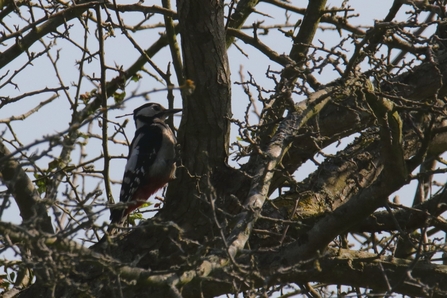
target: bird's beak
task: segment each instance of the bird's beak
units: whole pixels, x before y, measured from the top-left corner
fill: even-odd
[[[163,112],[167,115],[171,115],[182,111],[182,109],[168,109]]]

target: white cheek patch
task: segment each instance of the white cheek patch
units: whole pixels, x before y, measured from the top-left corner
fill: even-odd
[[[137,129],[141,128],[144,124],[145,123],[140,120],[138,118],[136,121],[136,129]]]

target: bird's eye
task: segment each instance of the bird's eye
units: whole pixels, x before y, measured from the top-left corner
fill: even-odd
[[[156,105],[152,107],[154,108],[153,109],[156,111],[160,111],[160,107]]]

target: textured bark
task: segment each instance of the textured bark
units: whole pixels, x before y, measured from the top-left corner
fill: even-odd
[[[231,109],[231,90],[230,73],[225,43],[223,1],[199,1],[179,0],[177,4],[184,66],[184,78],[194,82],[195,88],[193,94],[184,93],[182,118],[178,134],[181,164],[177,171],[177,179],[171,182],[167,193],[165,207],[159,215],[164,220],[175,220],[185,231],[193,239],[204,237],[195,231],[204,228],[210,233],[209,220],[200,213],[210,215],[209,206],[200,200],[202,193],[209,194],[213,191],[214,186],[209,184],[210,179],[215,173],[226,169],[229,140]]]

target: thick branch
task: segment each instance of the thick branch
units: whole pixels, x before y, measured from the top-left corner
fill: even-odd
[[[351,229],[350,232],[376,232],[389,231],[404,230],[406,231],[433,225],[436,228],[447,232],[446,227],[444,223],[438,222],[437,217],[447,210],[447,191],[444,189],[441,193],[436,195],[420,204],[412,207],[405,207],[394,209],[392,215],[387,211],[380,211],[375,213]],[[395,226],[397,222],[399,226]]]
[[[309,104],[306,110],[289,114],[287,118],[282,121],[276,134],[273,138],[267,149],[263,152],[263,156],[258,157],[257,167],[254,172],[254,177],[252,181],[248,197],[244,205],[245,212],[241,213],[236,227],[232,232],[227,241],[230,245],[228,250],[231,257],[235,257],[238,252],[243,249],[250,236],[252,230],[266,200],[274,172],[280,162],[287,151],[293,138],[298,130],[310,120],[314,116],[320,112],[323,107],[327,104],[331,97],[324,89],[315,93],[308,100]]]
[[[250,14],[255,11],[255,7],[259,2],[259,0],[243,0],[238,2],[236,7],[234,13],[232,13],[229,20],[227,24],[227,29],[232,28],[237,31],[241,28]],[[234,41],[234,37],[231,35],[226,35],[226,47],[229,48]]]
[[[394,292],[415,297],[445,297],[447,294],[447,285],[443,282],[447,277],[447,266],[420,261],[416,263],[412,261],[395,258],[391,256],[380,256],[370,253],[341,249],[330,249],[324,253],[323,257],[318,258],[318,267],[308,271],[301,271],[296,269],[292,266],[281,270],[278,276],[282,280],[293,282],[306,281],[312,281],[333,284],[340,284],[373,289],[376,292],[386,292],[392,290]]]
[[[19,208],[23,220],[25,224],[35,224],[38,229],[44,232],[52,234],[54,231],[51,223],[51,219],[47,213],[46,206],[42,201],[38,193],[33,184],[18,162],[13,159],[11,153],[1,141],[0,144],[0,180],[7,186],[8,190],[13,196]]]
[[[395,110],[394,105],[390,100],[376,96],[373,92],[372,86],[369,82],[365,82],[365,85],[369,85],[365,93],[365,98],[372,110],[380,126],[381,145],[381,154],[382,162],[384,165],[384,171],[387,171],[387,175],[397,183],[403,183],[404,180],[408,179],[408,174],[404,155],[402,131],[403,127],[402,121],[397,111]]]
[[[290,53],[290,57],[300,65],[305,61],[305,57],[309,47],[314,37],[325,9],[326,4],[327,0],[315,0],[309,2],[308,6],[298,33],[294,39],[294,45]]]

